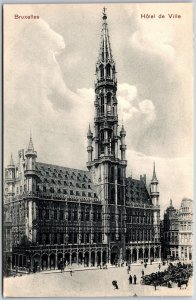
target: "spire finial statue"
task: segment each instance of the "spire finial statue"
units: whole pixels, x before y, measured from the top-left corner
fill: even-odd
[[[103,19],[107,19],[106,11],[107,9],[105,6],[103,9]]]

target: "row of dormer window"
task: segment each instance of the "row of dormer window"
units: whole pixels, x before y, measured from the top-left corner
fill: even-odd
[[[46,192],[53,193],[68,195],[78,196],[89,197],[96,197],[96,193],[83,191],[62,189],[60,188],[55,189],[54,187],[50,187],[48,190],[45,185],[44,187],[43,185],[43,187],[42,191],[46,193]],[[40,190],[40,188],[37,188],[37,192],[41,191]]]

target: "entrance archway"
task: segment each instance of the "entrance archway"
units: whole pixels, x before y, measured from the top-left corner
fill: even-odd
[[[33,267],[35,271],[38,271],[38,266],[41,267],[40,264],[40,255],[39,254],[35,254],[32,259]]]
[[[95,252],[93,252],[95,251],[91,252],[91,266],[95,266]]]
[[[98,267],[101,263],[101,252],[99,251],[97,251],[97,265]]]
[[[139,259],[142,260],[143,258],[143,249],[141,247],[139,250]]]
[[[131,254],[130,249],[126,249],[126,251],[125,258],[127,263],[129,264],[130,263],[131,257],[130,258]]]
[[[76,252],[73,252],[71,258],[71,264],[76,264],[77,262],[77,256]]]
[[[159,248],[157,246],[155,253],[155,258],[159,258]]]
[[[111,249],[111,264],[113,265],[118,263],[120,256],[120,250],[117,246],[113,246]]]
[[[78,264],[82,265],[83,259],[83,254],[84,253],[80,252],[78,254]]]
[[[150,251],[150,257],[151,261],[154,261],[154,248],[151,248]]]
[[[149,252],[148,248],[145,248],[144,255],[144,261],[147,262],[148,262],[148,252]]]
[[[22,255],[19,255],[19,267],[22,267],[22,263],[23,257]]]
[[[84,257],[84,266],[89,266],[89,252],[85,252]]]
[[[42,257],[42,270],[47,270],[48,268],[48,255],[47,254],[43,254]]]
[[[55,269],[55,264],[56,262],[55,255],[53,252],[50,256],[50,269]]]
[[[102,254],[102,261],[103,265],[107,264],[107,252],[104,250]]]
[[[65,254],[65,259],[64,257],[65,261],[65,263],[67,266],[70,262],[70,255],[67,251]]]
[[[57,266],[59,270],[61,267],[61,265],[64,265],[63,256],[63,254],[62,253],[58,253],[57,258]]]
[[[137,260],[137,251],[134,247],[132,254],[132,262],[136,262]]]

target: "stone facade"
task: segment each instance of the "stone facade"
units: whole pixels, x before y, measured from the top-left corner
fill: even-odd
[[[104,11],[100,49],[96,66],[95,103],[94,134],[91,130],[90,126],[87,134],[88,144],[87,150],[88,154],[87,171],[74,169],[37,162],[37,153],[34,149],[32,137],[30,139],[28,149],[19,151],[19,160],[16,166],[12,161],[5,171],[5,206],[9,209],[12,219],[13,265],[22,266],[28,266],[34,268],[38,266],[43,269],[58,268],[62,262],[66,265],[73,264],[90,266],[120,263],[124,261],[130,262],[159,260],[161,256],[160,239],[160,213],[158,183],[154,166],[153,175],[149,190],[146,185],[146,177],[141,176],[140,181],[126,176],[126,147],[125,142],[126,132],[123,125],[119,133],[118,126],[118,117],[116,92],[117,86],[115,63],[112,56],[107,23],[107,17]]]
[[[178,254],[179,236],[179,217],[178,210],[174,208],[172,204],[172,200],[170,200],[170,205],[166,210],[164,214],[162,233],[162,250],[163,248],[162,254],[164,258],[170,258],[170,257],[174,258],[178,258]]]
[[[184,198],[181,203],[180,209],[175,209],[172,204],[172,201],[170,201],[170,206],[166,210],[162,224],[162,238],[161,240],[163,252],[163,258],[167,259],[170,258],[184,260],[192,260],[192,256],[193,248],[192,250],[193,240],[193,200]]]
[[[12,223],[10,214],[7,208],[5,206],[3,213],[3,273],[6,277],[7,276],[10,274],[12,266]]]
[[[180,209],[179,210],[179,257],[184,260],[192,260],[193,254],[193,201],[190,199],[186,198],[182,200]]]

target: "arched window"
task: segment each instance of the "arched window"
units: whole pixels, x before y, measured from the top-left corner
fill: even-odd
[[[104,132],[101,132],[100,135],[100,154],[104,154],[104,142],[103,144],[104,140]]]
[[[102,80],[104,77],[104,68],[102,64],[100,67],[100,79]]]
[[[122,188],[118,187],[118,203],[121,204],[121,189]]]
[[[108,93],[107,96],[107,109],[108,113],[111,113],[111,93]]]
[[[118,181],[120,184],[121,180],[121,168],[118,168]]]
[[[109,63],[106,67],[106,74],[107,78],[110,78],[111,76],[111,67]]]
[[[112,165],[111,170],[110,181],[113,182],[114,182],[114,167]]]
[[[101,104],[100,102],[101,106],[100,104],[101,108],[101,115],[105,114],[104,113],[104,95],[100,95],[102,96],[100,97],[101,101],[100,100]]]
[[[114,186],[111,190],[111,196],[110,203],[113,204],[115,203],[115,189]]]

